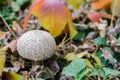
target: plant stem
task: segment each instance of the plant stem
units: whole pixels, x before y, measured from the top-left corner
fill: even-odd
[[[5,19],[0,15],[1,18],[5,24],[8,29],[12,34],[16,39],[17,37],[9,26]]]

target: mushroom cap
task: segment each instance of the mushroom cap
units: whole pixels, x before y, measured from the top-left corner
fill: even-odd
[[[24,58],[36,61],[43,60],[44,60],[50,57],[55,53],[56,43],[52,35],[49,33],[45,31],[39,30],[32,30],[30,31],[29,31],[25,33],[18,39],[17,46],[17,50],[19,54],[20,55]]]

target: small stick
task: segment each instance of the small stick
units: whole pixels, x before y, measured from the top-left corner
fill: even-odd
[[[1,18],[7,27],[8,29],[12,34],[16,39],[17,37],[9,26],[5,19],[0,15]]]
[[[110,25],[110,28],[108,29],[112,29],[113,27],[113,22],[115,14],[116,13],[114,13],[117,2],[116,0],[115,1],[113,5],[112,17]]]

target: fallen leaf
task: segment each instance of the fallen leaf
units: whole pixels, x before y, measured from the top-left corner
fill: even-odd
[[[2,72],[3,72],[6,59],[6,56],[4,51],[2,50],[0,50],[0,78],[2,76]]]
[[[14,39],[16,40],[13,40],[7,45],[11,50],[13,53],[16,49],[16,47],[18,39]]]
[[[67,13],[68,13],[67,18],[68,26],[70,37],[71,40],[76,36],[78,32],[77,31],[73,25],[72,22],[71,14],[68,10]]]
[[[96,32],[92,31],[94,32],[89,32],[86,37],[86,39],[91,39],[95,37],[96,36]]]
[[[86,52],[82,52],[77,54],[72,53],[68,53],[65,57],[66,60],[69,61],[70,61],[77,57],[77,58],[81,58],[85,56],[88,56],[90,54]]]
[[[5,38],[8,33],[9,35],[9,32],[4,32],[0,31],[0,39],[4,39]]]
[[[23,33],[23,32],[20,26],[19,25],[16,21],[13,21],[12,28],[18,35],[22,35]]]
[[[101,23],[96,23],[96,25],[99,31],[99,33],[101,37],[105,37],[106,36],[107,26],[107,24],[108,26],[107,21],[102,21],[101,19]]]
[[[91,12],[87,14],[88,18],[93,22],[100,22],[101,17],[100,13],[96,12]]]
[[[61,34],[61,33],[64,29],[67,22],[66,16],[67,17],[66,11],[67,7],[66,9],[65,6],[61,4],[59,0],[45,0],[45,1],[42,6],[40,10],[38,11],[40,11],[39,14],[38,19],[41,25],[47,30],[55,37],[56,37]]]
[[[50,64],[50,68],[54,75],[55,75],[59,72],[60,68],[57,62],[58,61],[52,61]]]
[[[9,72],[4,72],[5,79],[8,80],[29,80],[24,76],[23,76],[11,71],[7,71]]]
[[[68,27],[70,34],[70,38],[73,38],[77,33],[77,32],[73,27],[72,25],[71,14],[70,12],[64,4],[62,4],[60,0],[37,0],[31,5],[30,10],[28,14],[25,19],[23,27],[25,31],[26,27],[26,26],[28,22],[30,15],[31,14],[32,14],[36,17],[37,17],[40,24],[43,28],[47,30],[55,37],[59,36],[65,28],[67,23],[68,23]]]
[[[30,9],[26,17],[25,18],[23,26],[23,29],[25,32],[26,28],[30,15],[32,14],[37,17],[38,17],[39,11],[42,5],[45,0],[35,0],[31,6],[30,5]]]
[[[110,8],[112,1],[113,0],[94,0],[92,4],[92,9],[94,10],[105,9]]]

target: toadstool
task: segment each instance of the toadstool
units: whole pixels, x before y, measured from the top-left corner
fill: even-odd
[[[40,30],[32,30],[30,31],[29,31],[25,33],[18,39],[17,46],[17,50],[20,56],[22,56],[24,58],[36,61],[44,60],[50,57],[54,54],[56,46],[56,43],[54,39],[51,34],[46,31]]]

